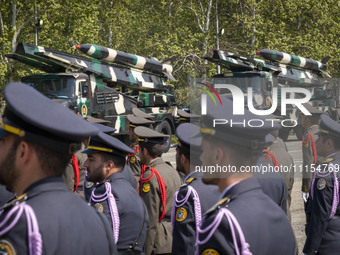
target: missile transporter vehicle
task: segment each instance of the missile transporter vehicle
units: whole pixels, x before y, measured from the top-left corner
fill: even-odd
[[[40,74],[34,74],[22,77],[21,81],[33,87],[48,97],[75,111],[79,115],[96,117],[110,121],[109,126],[116,128],[117,137],[128,143],[128,124],[127,115],[132,113],[132,109],[136,107],[155,116],[155,123],[152,127],[158,131],[170,135],[165,145],[165,152],[169,149],[171,137],[175,130],[177,111],[176,101],[171,86],[164,83],[169,78],[174,79],[171,75],[172,67],[167,64],[163,64],[155,59],[149,59],[127,53],[116,51],[103,47],[92,45],[89,49],[97,48],[93,57],[98,56],[98,49],[102,51],[101,55],[109,52],[111,57],[110,62],[106,59],[97,59],[80,56],[25,43],[19,43],[15,52],[5,56],[45,72]],[[82,50],[88,45],[76,47]],[[116,55],[116,60],[111,56],[113,51]]]
[[[229,70],[226,72],[214,75],[209,82],[213,84],[231,84],[241,89],[247,103],[248,92],[248,88],[252,87],[252,100],[254,108],[258,110],[265,110],[271,108],[273,100],[273,88],[277,88],[277,100],[278,104],[274,114],[277,118],[286,121],[280,131],[279,136],[286,141],[291,130],[294,129],[296,136],[300,140],[304,132],[301,126],[301,112],[295,105],[287,104],[286,113],[284,116],[281,112],[281,97],[291,99],[305,97],[300,93],[294,92],[288,93],[283,97],[281,93],[282,88],[303,88],[308,90],[312,96],[308,103],[324,112],[334,119],[338,118],[336,109],[339,101],[338,85],[335,85],[329,74],[326,71],[326,58],[321,62],[284,53],[272,50],[261,50],[256,52],[265,60],[252,57],[247,57],[228,52],[217,50],[213,50],[213,57],[206,57],[207,60]],[[231,96],[229,89],[217,89],[219,94],[225,94]],[[195,84],[200,81],[194,80]]]

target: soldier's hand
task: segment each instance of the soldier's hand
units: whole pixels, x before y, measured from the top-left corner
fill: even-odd
[[[307,192],[302,192],[302,197],[305,203],[306,203],[309,197],[309,193]]]

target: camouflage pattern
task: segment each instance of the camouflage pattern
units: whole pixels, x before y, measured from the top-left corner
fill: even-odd
[[[147,73],[137,69],[133,69],[126,67],[105,63],[95,59],[91,59],[39,46],[25,43],[19,43],[15,53],[11,54],[6,54],[6,57],[14,59],[34,67],[38,69],[49,73],[72,72],[80,72],[85,71],[93,74],[109,83],[118,84],[121,86],[125,86],[129,88],[148,91],[165,91],[167,86],[164,78],[159,76],[159,75]]]
[[[172,92],[173,87],[164,83],[167,77],[163,72],[171,74],[170,65],[165,68],[163,64],[156,60],[148,61],[155,64],[160,63],[161,67],[160,72],[151,68],[152,65],[146,64],[143,70],[133,69],[128,65],[126,66],[118,65],[67,53],[59,51],[25,43],[19,43],[15,52],[6,56],[31,66],[48,73],[31,75],[22,77],[21,81],[34,87],[42,93],[54,100],[63,104],[67,107],[84,116],[92,116],[110,121],[109,126],[116,128],[116,133],[125,135],[128,131],[128,123],[126,116],[132,113],[132,109],[139,106],[144,112],[151,113],[156,117],[154,129],[164,121],[169,123],[171,132],[175,131],[175,118],[177,114],[177,108],[175,99]],[[120,57],[118,62],[123,62],[124,58]],[[127,89],[132,89],[131,94],[127,93]],[[124,53],[128,56],[135,56],[129,53]],[[136,56],[139,60],[143,57]],[[140,67],[138,60],[136,63]],[[143,71],[145,68],[148,72]]]
[[[280,114],[281,102],[281,89],[287,87],[303,87],[311,92],[312,97],[309,103],[316,108],[328,113],[332,118],[336,118],[337,94],[338,96],[337,86],[335,86],[335,80],[329,79],[330,75],[325,71],[326,65],[314,60],[295,56],[274,51],[264,50],[259,51],[266,60],[238,55],[230,52],[214,50],[212,57],[205,57],[210,61],[230,70],[230,72],[215,75],[210,79],[206,79],[201,81],[211,84],[232,84],[240,88],[246,96],[248,87],[253,87],[253,104],[256,109],[262,110],[269,109],[272,104],[273,88],[277,88],[278,96],[278,106],[275,114]],[[285,119],[289,119],[296,120],[299,125],[300,120],[299,118],[301,113],[295,105],[288,104]],[[196,87],[201,80],[197,79],[192,79],[191,87]],[[295,93],[288,93],[288,98],[296,98],[300,96]],[[219,94],[231,93],[228,90],[220,89]],[[285,125],[292,125],[294,124],[287,121]],[[268,57],[269,52],[273,55]],[[288,55],[290,59],[288,62]]]
[[[150,71],[159,74],[164,75],[169,78],[175,80],[171,74],[173,70],[172,66],[168,64],[162,63],[155,58],[147,58],[140,56],[121,51],[116,50],[109,48],[92,44],[83,44],[75,47],[85,54],[100,60],[128,66],[136,68],[141,70]]]
[[[318,61],[309,58],[305,58],[285,53],[280,52],[273,50],[263,49],[256,52],[260,55],[267,60],[279,62],[284,64],[288,64],[299,67],[304,68],[315,70],[323,69],[324,70],[326,69],[326,65]]]

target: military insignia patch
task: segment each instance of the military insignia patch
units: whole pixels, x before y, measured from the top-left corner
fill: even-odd
[[[11,244],[8,240],[2,239],[0,241],[0,254],[15,255],[17,254],[15,249],[12,243]]]
[[[185,220],[187,216],[187,212],[183,207],[179,207],[176,211],[176,221],[180,221],[178,222]]]
[[[147,193],[148,192],[150,191],[150,183],[148,182],[144,183],[143,182],[143,187],[142,188],[143,192]]]
[[[86,181],[86,185],[85,183],[86,188],[90,188],[95,184],[92,182]]]
[[[319,191],[320,190],[324,189],[326,185],[326,181],[323,179],[319,179],[317,183],[317,187]]]
[[[102,213],[103,211],[103,207],[100,203],[96,203],[94,206],[98,212]]]
[[[208,249],[204,250],[201,254],[202,255],[219,255],[219,254],[216,250],[212,249]]]
[[[135,156],[132,156],[130,159],[130,163],[135,163],[136,159]]]

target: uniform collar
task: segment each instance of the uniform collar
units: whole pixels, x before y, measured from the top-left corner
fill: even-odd
[[[256,178],[252,177],[253,178],[248,178],[239,182],[238,182],[233,185],[231,185],[228,187],[222,192],[223,196],[221,194],[221,198],[223,198],[229,196],[233,198],[234,198],[243,193],[256,190],[260,190],[261,192],[261,187]]]
[[[221,194],[219,200],[220,198],[220,200],[224,198],[225,194],[234,186],[238,184],[240,181],[236,181],[238,182],[235,182],[228,186]]]
[[[40,180],[32,184],[26,189],[24,193],[30,193],[37,190],[52,189],[56,187],[61,187],[66,190],[66,185],[62,177],[49,177]]]
[[[105,181],[112,181],[118,179],[125,179],[123,172],[123,169],[122,171],[116,172],[112,174],[105,179]]]
[[[315,133],[319,131],[319,126],[317,125],[313,125],[309,127],[308,130],[310,132],[314,135]]]
[[[155,165],[165,163],[165,161],[160,157],[158,157],[154,159],[146,166],[150,167],[154,167]]]
[[[325,160],[325,161],[330,158],[336,159],[340,159],[340,151],[338,151],[330,155],[329,155],[323,159]]]

